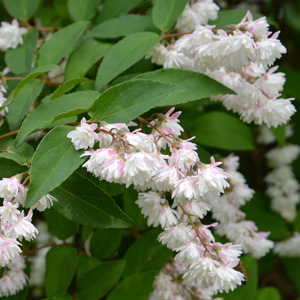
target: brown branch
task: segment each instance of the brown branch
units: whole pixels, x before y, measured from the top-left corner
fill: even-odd
[[[20,130],[14,130],[16,131],[9,132],[0,136],[0,139],[3,139],[9,136],[17,134],[19,131]]]
[[[151,127],[163,136],[166,140],[168,142],[175,148],[178,149],[177,145],[176,147],[175,144],[171,141],[169,140],[163,132],[149,122],[143,118],[141,117],[137,117],[138,121],[139,119],[140,121],[145,123]]]

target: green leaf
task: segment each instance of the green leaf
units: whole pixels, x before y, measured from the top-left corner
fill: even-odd
[[[281,296],[279,292],[276,288],[272,287],[265,287],[265,288],[258,290],[257,296],[256,300],[271,300],[269,299],[276,300],[281,300]]]
[[[257,290],[258,281],[257,264],[257,260],[255,259],[250,255],[245,255],[247,256],[242,257],[242,262],[244,267],[247,274],[247,282],[245,285],[239,286],[233,291],[232,291],[228,293],[222,293],[220,296],[224,298],[224,300],[254,300],[256,296]]]
[[[60,246],[62,247],[53,248],[47,253],[46,260],[46,272],[45,277],[46,293],[47,297],[52,297],[61,292],[63,292],[68,288],[75,273],[77,261],[77,253],[76,248],[69,246]]]
[[[88,20],[92,19],[97,12],[97,7],[100,1],[101,0],[87,0],[83,1],[73,0],[68,0],[67,7],[68,7],[68,11],[73,20],[77,21],[84,20]]]
[[[260,231],[264,231],[271,232],[269,238],[273,240],[281,240],[286,238],[289,236],[290,232],[286,222],[281,218],[277,215],[269,212],[265,212],[259,211],[255,210],[257,211],[248,211],[247,214],[247,218],[254,221],[259,229]]]
[[[132,220],[126,215],[122,211],[115,203],[114,200],[91,181],[76,171],[62,184],[51,193],[52,195],[56,197],[59,201],[54,204],[54,207],[61,213],[68,218],[76,222],[81,224],[99,228],[127,228],[132,226]]]
[[[129,34],[144,31],[155,31],[156,29],[153,24],[151,16],[142,15],[138,15],[130,14],[131,15],[126,15],[115,18],[112,19],[99,24],[98,26],[94,27],[88,35],[89,37],[102,38],[116,38],[129,35]]]
[[[142,0],[128,0],[124,1],[116,0],[106,0],[104,4],[103,8],[100,14],[99,21],[100,22],[116,17],[122,14],[124,14],[128,12],[137,6]]]
[[[3,3],[7,11],[14,17],[18,19],[25,20],[27,20],[33,16],[37,9],[39,4],[40,0],[12,0],[14,1],[8,0],[3,0]]]
[[[172,251],[168,249],[163,245],[157,241],[158,236],[161,231],[160,229],[152,229],[152,230],[142,235],[143,236],[139,239],[129,248],[124,257],[127,263],[124,273],[124,278],[135,273],[139,273],[145,271],[156,271],[158,272],[170,257],[172,253]]]
[[[52,207],[51,209],[47,209],[44,213],[45,214],[48,227],[49,231],[53,234],[59,239],[61,240],[65,240],[70,237],[74,235],[77,231],[78,227],[78,224],[68,219],[54,209]]]
[[[40,50],[37,62],[38,66],[46,65],[54,63],[59,63],[62,58],[66,58],[73,50],[77,42],[86,30],[89,23],[88,21],[78,21],[58,31],[52,35],[52,37],[43,44]]]
[[[63,96],[42,104],[39,106],[28,115],[23,122],[19,132],[16,138],[16,145],[18,145],[31,133],[37,130],[46,128],[53,122],[61,119],[70,117],[82,113],[90,108],[90,107],[99,96],[99,93],[95,91],[81,91],[68,94]]]
[[[188,1],[189,0],[156,0],[155,4],[154,5],[152,13],[153,23],[160,29],[166,31],[170,30],[173,26],[175,22],[180,15],[184,9]]]
[[[68,80],[62,85],[58,87],[52,95],[50,99],[52,100],[62,96],[68,92],[77,85],[81,83],[87,81],[91,81],[87,78],[83,78],[79,77],[81,78],[75,78]]]
[[[17,94],[12,102],[9,106],[9,110],[7,114],[6,113],[7,120],[9,124],[10,130],[15,130],[19,128],[21,124],[23,119],[30,108],[34,103],[36,99],[42,91],[44,85],[44,81],[36,81],[34,80],[29,82],[24,86],[20,89],[20,93]]]
[[[193,134],[197,135],[196,136],[196,141],[200,144],[211,147],[228,150],[234,151],[239,150],[250,150],[254,149],[254,145],[253,138],[250,128],[241,121],[234,117],[228,114],[221,112],[209,112],[211,113],[206,113],[199,117],[195,122],[195,128]]]
[[[277,141],[280,146],[284,146],[286,143],[286,134],[285,136],[286,129],[286,125],[282,125],[275,128],[276,127],[271,127],[270,129],[274,135]]]
[[[28,170],[28,168],[24,166],[22,166],[15,162],[9,159],[0,158],[0,178],[8,178],[20,173],[22,173]]]
[[[147,220],[141,212],[141,210],[135,202],[138,198],[138,194],[136,190],[134,190],[131,186],[124,191],[123,196],[123,200],[124,210],[127,215],[135,222],[135,226],[139,229],[144,230],[148,228],[147,224]]]
[[[33,70],[18,84],[14,93],[14,96],[16,96],[21,89],[29,82],[43,73],[53,70],[57,69],[59,67],[56,65],[53,64],[45,66],[39,67],[38,67]]]
[[[294,257],[296,258],[284,258],[283,260],[284,266],[289,277],[293,282],[295,286],[297,289],[298,293],[300,293],[300,280],[299,282],[300,274],[300,262],[299,257]]]
[[[296,217],[293,223],[294,231],[296,231],[300,232],[300,210],[298,210],[297,213]]]
[[[86,39],[70,56],[67,62],[65,74],[65,79],[69,79],[77,77],[84,76],[91,67],[105,55],[112,45],[105,43],[99,42],[93,39]]]
[[[42,300],[71,300],[73,299],[71,295],[64,293],[59,293],[59,294],[53,297],[45,298]]]
[[[137,32],[139,33],[134,33],[127,36],[110,48],[110,49],[105,56],[98,70],[95,87],[99,91],[102,87],[124,71],[144,57],[147,52],[149,51],[159,42],[160,38],[157,34],[150,32]]]
[[[85,254],[81,254],[78,259],[77,277],[77,282],[79,283],[81,280],[88,272],[102,264],[103,263],[99,260],[98,259],[87,256]]]
[[[5,56],[5,61],[10,70],[17,75],[23,73],[28,73],[32,66],[32,62],[33,58],[36,48],[38,37],[38,31],[36,27],[29,30],[23,37],[23,41],[24,39],[23,45],[18,46],[16,49],[10,49],[6,51]]]
[[[233,94],[234,92],[216,81],[203,74],[186,70],[176,69],[161,69],[156,71],[142,74],[134,78],[133,80],[142,79],[153,80],[162,83],[177,84],[179,91],[175,90],[173,94],[169,97],[160,103],[159,106],[178,105],[176,104],[185,103],[191,101],[205,98],[216,95],[225,94]]]
[[[43,139],[38,146],[32,160],[29,189],[27,195],[26,202],[26,206],[29,207],[33,205],[43,196],[47,194],[57,187],[75,171],[84,161],[84,159],[80,157],[81,151],[79,152],[75,150],[73,145],[67,135],[71,128],[67,126],[58,126],[49,132]]]
[[[284,86],[284,90],[283,93],[285,97],[294,97],[298,100],[300,100],[300,93],[299,89],[298,84],[300,80],[300,74],[299,70],[294,69],[284,66],[279,66],[281,67],[277,70],[285,73],[286,78],[286,82]]]
[[[210,21],[209,24],[214,25],[216,25],[216,28],[219,28],[226,25],[236,24],[240,23],[242,19],[243,19],[247,12],[247,10],[229,9],[225,10],[221,10],[218,14],[218,16],[217,20]],[[253,16],[254,20],[259,18],[263,17],[263,15],[258,13],[252,12],[251,12]]]
[[[78,287],[77,291],[79,300],[96,300],[101,298],[106,295],[111,288],[115,285],[121,276],[125,267],[126,263],[124,260],[114,260],[116,261],[106,262],[88,272],[78,283]]]
[[[90,251],[93,256],[101,260],[105,259],[109,257],[114,254],[119,247],[121,243],[122,237],[122,231],[119,229],[98,229],[94,234],[91,240],[90,245]]]
[[[126,123],[152,108],[153,108],[166,99],[173,93],[176,91],[182,90],[177,85],[173,84],[161,83],[151,80],[145,80],[134,80],[120,84],[109,89],[101,94],[90,109],[89,113],[93,120],[100,119],[109,123],[122,122]]]
[[[143,273],[135,274],[127,278],[120,283],[108,296],[107,300],[121,300],[119,299],[126,300],[147,300],[152,290],[152,284],[153,286],[154,277],[159,273],[151,271],[152,272],[147,272]]]
[[[0,158],[1,157],[12,160],[21,165],[25,166],[27,165],[28,166],[34,153],[34,148],[28,144],[27,143],[23,143],[18,147],[8,147],[6,151],[0,154]]]

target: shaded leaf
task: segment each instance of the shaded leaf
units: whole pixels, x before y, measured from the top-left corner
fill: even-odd
[[[100,1],[101,0],[86,0],[82,1],[74,0],[68,0],[67,7],[68,7],[68,11],[73,20],[77,21],[84,20],[90,20],[98,11],[98,5]]]
[[[106,84],[145,56],[145,54],[149,51],[159,42],[160,38],[157,34],[150,32],[137,32],[139,33],[134,33],[127,36],[110,48],[110,49],[105,56],[98,70],[95,87],[98,91]]]
[[[69,79],[77,77],[84,76],[91,67],[105,55],[112,45],[105,43],[99,42],[93,39],[86,39],[70,56],[67,62],[65,74],[65,79]]]
[[[12,72],[16,74],[27,73],[31,69],[33,57],[35,52],[38,38],[38,31],[36,27],[28,31],[23,37],[23,45],[19,45],[16,49],[10,49],[6,51],[5,56],[5,61],[7,65]]]
[[[114,200],[91,181],[86,178],[76,171],[62,184],[52,192],[51,192],[59,201],[54,204],[55,209],[56,209],[68,218],[78,223],[99,228],[129,228],[132,224],[132,220],[122,212],[122,210],[115,204]]]
[[[166,31],[170,30],[173,26],[175,22],[180,15],[184,9],[188,1],[189,0],[156,0],[153,9],[152,13],[153,23],[160,29]]]
[[[234,117],[228,114],[221,112],[211,112],[201,115],[195,122],[195,128],[193,134],[197,135],[196,136],[196,141],[200,144],[206,146],[235,151],[238,150],[252,150],[254,147],[253,137],[250,128],[241,121]]]
[[[148,232],[142,235],[140,239],[136,240],[136,242],[129,248],[124,257],[127,263],[124,273],[124,278],[135,273],[139,273],[145,271],[159,271],[169,258],[173,252],[168,249],[163,245],[157,241],[158,236],[161,231],[160,229],[153,229]]]
[[[48,227],[49,231],[50,232],[55,235],[58,239],[62,240],[66,240],[68,238],[72,236],[76,233],[78,228],[78,224],[68,219],[58,212],[53,208],[45,210],[44,214],[45,214]]]
[[[53,248],[48,251],[46,258],[46,270],[45,277],[46,295],[49,297],[54,296],[59,293],[64,291],[68,288],[75,273],[77,262],[77,253],[76,248],[69,246],[60,246],[62,247]]]
[[[95,120],[100,119],[109,123],[122,122],[126,123],[154,107],[167,98],[177,90],[182,90],[177,85],[171,84],[161,83],[151,80],[132,80],[134,81],[125,82],[109,89],[101,94],[89,111],[90,116]]]
[[[50,39],[45,42],[40,49],[37,62],[38,66],[46,65],[54,63],[59,63],[62,58],[66,58],[73,50],[77,42],[82,35],[86,30],[89,23],[88,21],[78,21],[58,31],[52,35]]]
[[[84,277],[78,282],[78,286],[77,293],[78,291],[79,300],[96,300],[106,295],[109,290],[115,285],[121,276],[125,267],[126,263],[124,260],[114,260],[116,261],[106,262],[86,273]]]
[[[143,79],[152,80],[162,83],[176,84],[180,90],[175,90],[173,94],[158,105],[159,106],[178,105],[176,104],[185,103],[191,101],[205,98],[216,95],[225,94],[233,94],[234,92],[216,81],[203,74],[191,71],[178,69],[162,69],[155,71],[142,74],[134,78],[133,80],[139,79]]]
[[[23,143],[18,147],[14,147],[12,146],[7,148],[5,152],[1,153],[0,156],[1,157],[12,160],[19,164],[24,166],[29,165],[29,164],[34,153],[34,148],[28,144],[27,143]]]
[[[34,103],[36,99],[42,91],[44,85],[44,81],[38,81],[32,80],[20,89],[20,93],[17,94],[9,106],[9,110],[6,116],[11,130],[15,130],[19,128],[26,114]]]
[[[88,36],[98,38],[115,38],[128,35],[132,33],[144,31],[155,31],[155,28],[153,24],[151,16],[141,15],[130,14],[111,19],[100,24],[92,29]]]
[[[276,300],[281,300],[281,296],[279,292],[276,288],[272,287],[265,287],[262,289],[258,290],[257,296],[256,300],[271,300],[269,299]]]
[[[30,176],[30,183],[26,199],[26,206],[29,207],[33,205],[43,196],[47,194],[57,187],[75,171],[84,161],[84,159],[80,157],[81,151],[76,151],[73,145],[67,135],[71,128],[67,126],[58,126],[49,132],[43,139],[38,146],[32,160]]]
[[[12,0],[14,1],[8,0],[3,0],[3,3],[7,11],[14,17],[18,19],[27,20],[33,16],[37,9],[39,4],[40,0]]]
[[[90,251],[93,256],[96,257],[101,260],[105,259],[109,257],[116,252],[116,251],[119,247],[121,243],[122,237],[122,231],[119,229],[98,229],[94,234],[91,240],[90,245]]]
[[[153,286],[154,277],[159,273],[151,271],[152,272],[139,273],[126,278],[109,294],[107,300],[121,300],[119,299],[126,300],[147,300],[152,290],[152,284]]]
[[[90,108],[90,107],[99,96],[99,93],[95,91],[80,91],[76,92],[62,96],[51,101],[43,103],[34,110],[27,116],[23,122],[19,132],[16,138],[16,145],[18,145],[31,133],[37,130],[46,128],[55,121],[77,115],[84,112]]]

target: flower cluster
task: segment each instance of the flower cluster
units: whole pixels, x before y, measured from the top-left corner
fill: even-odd
[[[148,299],[149,300],[190,300],[194,299],[213,300],[220,300],[223,298],[213,298],[214,293],[212,288],[204,288],[197,286],[193,286],[191,290],[186,286],[182,275],[186,270],[186,269],[183,263],[177,263],[173,260],[171,263],[167,263],[163,268],[160,273],[156,276],[153,287],[153,291]]]
[[[251,253],[254,257],[258,258],[262,257],[273,248],[274,243],[267,239],[269,232],[257,232],[258,229],[253,221],[249,221],[245,220],[245,213],[240,210],[240,207],[252,198],[254,191],[247,186],[244,176],[239,172],[237,170],[239,166],[239,157],[235,156],[232,154],[223,159],[223,164],[224,170],[228,172],[231,176],[230,181],[230,189],[226,190],[224,194],[219,198],[215,198],[212,202],[212,213],[214,218],[220,222],[216,228],[216,232],[221,235],[225,235],[230,241],[237,244],[241,244],[244,253]]]
[[[144,133],[139,129],[130,131],[126,124],[109,124],[101,122],[98,128],[96,123],[89,124],[85,119],[81,120],[81,125],[68,134],[74,145],[75,149],[83,149],[94,148],[85,152],[84,156],[90,156],[83,166],[90,172],[101,180],[125,184],[128,188],[131,184],[140,192],[136,201],[143,213],[148,219],[148,225],[164,227],[164,232],[160,234],[159,240],[169,248],[177,252],[175,259],[176,263],[183,263],[185,270],[182,275],[187,286],[191,287],[212,288],[213,293],[232,290],[242,283],[244,275],[233,268],[239,263],[239,257],[242,252],[240,246],[229,243],[223,245],[216,242],[209,228],[217,224],[203,225],[201,220],[211,208],[212,198],[220,196],[229,185],[227,180],[232,176],[223,171],[219,166],[222,162],[215,162],[212,156],[210,164],[205,164],[201,162],[196,151],[198,147],[189,140],[182,140],[179,136],[183,130],[179,123],[178,117],[180,112],[174,113],[174,107],[165,114],[158,114],[156,120],[148,121],[140,117],[138,119],[154,129],[148,134]],[[98,141],[100,147],[95,150],[95,145]],[[168,149],[170,154],[165,154]],[[160,152],[164,149],[164,155]]]
[[[286,53],[286,49],[278,39],[279,32],[272,34],[269,30],[269,25],[265,17],[254,20],[249,10],[246,15],[239,24],[227,26],[228,30],[216,29],[212,26],[197,25],[192,33],[186,34],[166,47],[162,44],[158,44],[147,54],[146,58],[151,58],[152,62],[161,65],[165,68],[178,68],[190,70],[206,74],[233,90],[237,95],[230,94],[214,97],[213,99],[221,100],[227,109],[239,113],[243,121],[249,123],[253,121],[257,124],[277,127],[279,125],[287,123],[296,110],[289,99],[280,98],[280,91],[282,91],[285,80],[283,72],[275,73],[277,67],[269,68],[282,54]],[[185,20],[186,26],[190,26],[187,19],[180,19],[180,24]]]
[[[22,35],[24,35],[28,30],[25,28],[20,28],[18,22],[15,18],[10,25],[8,22],[1,22],[0,33],[0,50],[5,51],[12,48],[13,49],[17,48],[18,45],[23,44],[23,39]]]
[[[267,162],[272,171],[267,174],[265,180],[268,186],[266,192],[271,199],[271,206],[273,210],[280,214],[283,218],[289,222],[291,222],[295,219],[297,211],[296,207],[300,200],[300,187],[299,183],[296,179],[293,171],[292,164],[300,154],[300,147],[297,145],[287,144],[287,145],[280,147],[279,146],[270,150],[266,155]],[[263,140],[262,136],[267,134],[264,128],[260,135],[260,140]],[[286,136],[291,136],[292,132],[288,128]],[[270,130],[267,135],[275,138]]]
[[[36,209],[42,211],[51,206],[56,199],[50,195],[47,195],[43,197],[33,206],[29,209],[27,215],[24,210],[19,210],[19,206],[24,206],[27,192],[27,188],[20,182],[22,175],[17,175],[10,178],[3,178],[0,182],[0,197],[3,198],[3,203],[0,207],[0,247],[1,251],[0,258],[0,266],[9,268],[8,269],[0,280],[0,293],[6,296],[15,294],[25,286],[27,281],[27,275],[21,270],[25,268],[25,264],[20,256],[21,250],[21,241],[24,239],[29,241],[37,237],[38,231],[32,223],[33,209]]]
[[[279,255],[285,257],[300,257],[300,233],[298,232],[294,232],[293,236],[283,241],[275,243],[274,252]]]
[[[26,267],[25,259],[20,256],[13,258],[9,264],[7,266],[3,273],[2,278],[0,278],[0,297],[7,297],[11,295],[14,295],[23,289],[26,285],[28,281],[28,277],[24,271]]]
[[[181,32],[187,32],[194,31],[198,25],[206,25],[209,20],[216,20],[218,15],[219,7],[211,0],[197,0],[193,1],[189,1],[186,6],[184,10],[178,19],[175,27]]]

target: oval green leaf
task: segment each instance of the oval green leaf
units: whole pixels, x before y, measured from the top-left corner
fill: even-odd
[[[76,222],[81,224],[99,228],[127,228],[132,226],[133,221],[115,204],[114,200],[90,180],[83,176],[80,172],[76,171],[64,182],[57,188],[51,192],[58,200],[54,205],[55,208],[66,217]]]
[[[14,17],[18,19],[25,20],[27,20],[33,16],[37,9],[39,5],[40,0],[3,0],[3,3],[7,11]]]
[[[96,91],[81,91],[68,94],[63,96],[42,104],[39,106],[26,117],[16,138],[16,145],[18,145],[31,133],[37,130],[46,128],[55,121],[77,115],[89,109],[90,107],[99,96],[99,93]]]
[[[89,20],[94,17],[94,16],[98,11],[97,7],[99,4],[100,0],[86,0],[82,1],[74,0],[68,0],[67,7],[68,7],[68,11],[73,20],[77,21],[84,20]]]
[[[189,0],[156,0],[156,1],[153,8],[152,14],[153,22],[157,27],[158,28],[162,30],[167,31],[171,29],[177,19],[180,15],[184,9],[188,1]]]
[[[196,141],[200,144],[211,147],[228,150],[234,151],[241,150],[250,150],[254,149],[254,145],[253,138],[250,128],[241,121],[234,117],[226,113],[220,112],[209,112],[211,113],[206,113],[199,117],[195,122],[195,127],[193,135],[196,135]]]
[[[87,28],[89,21],[78,21],[60,30],[53,34],[51,38],[43,44],[38,54],[37,66],[59,63],[63,57],[65,58],[73,51],[76,44],[79,39],[83,34]]]
[[[144,57],[147,52],[149,51],[159,42],[160,38],[157,34],[150,32],[141,32],[137,33],[134,33],[127,36],[110,48],[110,49],[105,56],[98,70],[95,86],[97,90],[99,90],[117,76]]]
[[[82,151],[76,151],[73,145],[67,135],[72,128],[67,126],[58,126],[49,132],[43,139],[38,146],[32,160],[30,176],[30,183],[26,199],[26,206],[29,207],[33,205],[43,196],[47,194],[57,187],[73,173],[84,161],[84,159],[79,157]]]
[[[93,39],[86,39],[70,56],[67,62],[65,74],[65,78],[68,79],[84,76],[90,68],[106,54],[110,48],[111,44],[99,42]]]
[[[138,15],[130,14],[131,15],[126,15],[111,19],[100,24],[92,29],[88,36],[98,38],[115,38],[129,35],[130,34],[143,31],[155,31],[156,29],[153,24],[151,16],[142,15]]]

